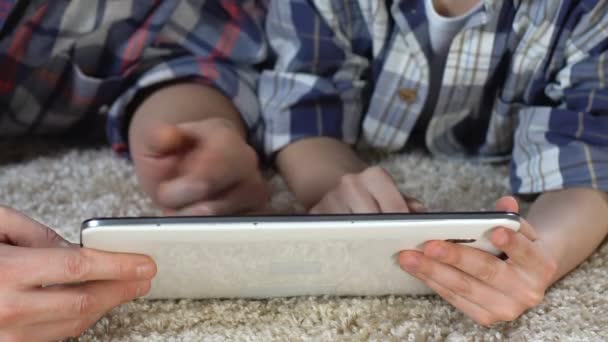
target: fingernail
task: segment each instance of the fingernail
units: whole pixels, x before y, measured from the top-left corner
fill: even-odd
[[[416,271],[420,264],[419,256],[415,255],[408,255],[402,259],[402,266],[408,271]]]
[[[495,236],[495,242],[498,246],[502,246],[506,245],[509,241],[509,237],[507,233],[504,230],[500,229],[502,230],[498,230]]]
[[[149,263],[145,263],[141,265],[139,265],[136,269],[136,274],[139,279],[148,279],[154,276],[155,268],[153,264]]]
[[[136,293],[136,298],[138,298],[144,296],[150,291],[151,287],[149,282],[141,282],[137,284]]]

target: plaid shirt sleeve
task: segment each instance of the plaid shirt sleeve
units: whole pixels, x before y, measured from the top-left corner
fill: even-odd
[[[119,1],[99,0],[92,5],[89,1],[28,1],[0,0],[0,127],[0,137],[8,137],[32,134],[59,135],[72,130],[84,131],[95,128],[104,119],[109,140],[117,151],[127,152],[126,136],[131,107],[147,92],[168,82],[179,82],[187,79],[205,83],[218,89],[233,101],[249,128],[252,141],[260,145],[261,118],[255,89],[259,74],[255,66],[266,61],[267,48],[263,30],[267,0],[123,0]]]
[[[530,89],[544,90],[551,104],[550,106],[532,106],[519,109],[519,123],[515,133],[511,179],[513,193],[535,193],[573,187],[589,187],[608,191],[608,18],[605,4],[590,7],[581,2],[571,10],[570,21],[560,21],[564,18],[554,18],[554,22],[545,25],[554,25],[562,31],[562,38],[558,40],[555,53],[563,53],[564,65],[551,81],[537,80],[530,85]]]
[[[362,93],[366,83],[361,79],[369,65],[368,59],[361,56],[363,51],[368,47],[364,38],[358,40],[354,38],[362,35],[363,29],[355,22],[362,22],[356,2],[345,2],[343,6],[350,6],[352,11],[329,11],[330,1],[283,0],[271,2],[267,19],[267,39],[277,55],[277,60],[274,70],[262,72],[258,89],[265,127],[264,138],[264,150],[267,155],[272,155],[290,143],[303,138],[319,136],[333,137],[352,144],[357,141],[362,111]],[[324,17],[322,13],[350,13],[354,16],[346,19],[340,15],[330,18]]]
[[[108,113],[107,134],[112,145],[117,152],[126,152],[127,146],[125,133],[130,119],[129,106],[139,93],[144,90],[168,82],[191,79],[214,87],[230,98],[239,111],[249,129],[251,142],[258,146],[261,144],[260,123],[260,115],[256,89],[258,74],[254,65],[263,62],[266,57],[265,41],[263,31],[263,8],[257,0],[246,0],[242,1],[190,1],[166,2],[177,3],[169,12],[160,6],[141,22],[121,51],[123,63],[132,63],[136,77],[132,85],[111,104]]]

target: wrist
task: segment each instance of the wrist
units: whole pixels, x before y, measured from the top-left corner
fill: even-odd
[[[527,219],[539,236],[539,242],[547,252],[551,255],[558,265],[558,270],[554,282],[569,272],[590,256],[597,247],[608,236],[608,202],[606,194],[593,189],[577,188],[572,188],[545,193],[538,197],[530,209]]]
[[[315,205],[331,190],[337,186],[344,175],[361,172],[368,167],[355,153],[350,146],[336,139],[325,137],[314,137],[296,141],[280,151],[276,159],[278,169],[299,202],[307,209]]]

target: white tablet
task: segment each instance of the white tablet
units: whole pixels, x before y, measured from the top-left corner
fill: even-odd
[[[420,249],[424,242],[432,240],[448,240],[469,245],[493,253],[498,253],[488,239],[489,232],[497,226],[518,230],[520,225],[519,216],[511,213],[489,212],[471,213],[447,213],[309,216],[127,218],[92,219],[84,222],[81,231],[81,244],[85,247],[108,251],[138,253],[151,256],[157,262],[158,272],[147,298],[261,298],[310,295],[360,296],[375,295],[427,294],[432,292],[423,283],[401,270],[396,260],[397,254],[404,250]]]

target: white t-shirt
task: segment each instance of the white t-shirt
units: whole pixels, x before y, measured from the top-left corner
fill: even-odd
[[[451,43],[455,36],[461,31],[469,17],[481,9],[484,3],[480,0],[479,3],[466,13],[457,17],[447,17],[443,16],[437,12],[433,3],[433,0],[425,0],[425,8],[428,19],[430,39],[433,52],[436,58],[439,58],[445,60],[447,57]]]
[[[474,14],[481,9],[484,2],[480,0],[479,3],[466,13],[457,17],[445,17],[438,13],[433,3],[433,0],[425,0],[425,8],[429,26],[429,37],[432,49],[432,53],[430,61],[430,85],[428,99],[424,110],[419,119],[417,126],[419,137],[424,141],[424,132],[428,123],[435,109],[440,90],[446,62],[449,52],[451,44],[456,35],[464,28],[468,19]]]

